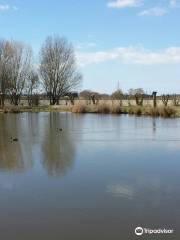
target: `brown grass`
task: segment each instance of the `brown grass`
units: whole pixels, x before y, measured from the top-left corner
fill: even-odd
[[[160,107],[159,110],[159,115],[162,117],[168,118],[173,117],[177,116],[176,115],[176,111],[173,107],[167,106],[165,107]]]
[[[131,106],[129,109],[128,113],[134,115],[141,116],[143,113],[143,108],[142,107],[134,106],[135,107]]]
[[[171,106],[158,106],[155,108],[151,106],[130,106],[122,107],[118,104],[114,104],[112,105],[105,102],[104,103],[100,103],[97,105],[87,105],[84,103],[78,103],[73,106],[74,107],[61,105],[59,106],[40,106],[36,107],[20,106],[9,106],[3,107],[5,108],[0,111],[3,113],[10,113],[31,112],[43,112],[48,111],[46,112],[57,111],[59,112],[64,111],[69,111],[75,113],[89,113],[110,114],[130,114],[138,116],[145,115],[143,116],[159,117],[168,118],[180,116],[180,108]]]
[[[122,112],[121,106],[116,104],[117,105],[112,105],[110,110],[111,114],[121,114]]]
[[[87,108],[85,104],[79,103],[75,105],[72,107],[72,112],[75,113],[86,113],[87,112]]]
[[[3,112],[6,113],[20,113],[21,112],[19,107],[17,106],[12,106],[7,108],[6,106],[3,110]]]
[[[149,106],[151,107],[145,108],[145,115],[151,116],[154,117],[159,117],[160,116],[159,109],[157,106],[156,108]]]
[[[101,103],[103,104],[99,104],[97,110],[97,112],[103,114],[107,114],[111,113],[111,109],[109,105],[105,103]]]
[[[146,115],[154,117],[161,117],[166,118],[175,117],[177,112],[175,108],[168,106],[160,106],[162,107],[157,107],[155,108],[151,107],[145,108],[144,115]]]

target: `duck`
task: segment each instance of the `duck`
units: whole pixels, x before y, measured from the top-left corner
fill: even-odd
[[[13,141],[16,142],[18,141],[18,138],[13,138]]]

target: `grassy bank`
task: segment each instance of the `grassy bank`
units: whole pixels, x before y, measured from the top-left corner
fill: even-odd
[[[166,118],[175,117],[180,117],[180,108],[176,107],[168,106],[162,106],[154,108],[150,106],[127,106],[113,105],[109,105],[105,103],[104,104],[94,105],[88,105],[78,104],[73,107],[72,108],[72,112],[77,113],[89,113],[108,114],[126,114],[139,116],[143,116],[162,117]]]
[[[36,112],[34,113],[43,112],[71,112],[71,107],[65,106],[49,106],[45,105],[47,106],[37,106],[33,107],[25,106],[7,106],[2,109],[0,109],[0,113],[14,113],[31,112]]]
[[[87,113],[108,114],[127,114],[139,116],[145,116],[160,117],[169,118],[176,117],[180,117],[180,107],[166,106],[168,107],[162,106],[161,106],[154,108],[150,106],[121,106],[117,104],[111,105],[106,103],[102,103],[97,105],[88,105],[80,103],[78,103],[73,106],[60,105],[58,106],[38,106],[34,107],[22,106],[7,106],[0,110],[0,113],[12,113],[33,112],[64,112],[82,113]]]

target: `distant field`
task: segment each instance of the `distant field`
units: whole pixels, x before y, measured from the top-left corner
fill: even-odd
[[[115,104],[119,104],[119,101],[117,100],[99,100],[99,104],[105,103],[111,105]],[[75,100],[74,103],[77,104],[82,103],[80,104],[85,104],[89,105],[90,103],[90,101],[81,99],[83,100]],[[153,100],[144,100],[143,105],[144,106],[153,106]],[[40,100],[39,105],[42,106],[48,106],[49,104],[49,100]],[[28,101],[26,100],[21,100],[19,105],[24,106],[28,106]],[[122,100],[122,106],[129,106],[129,101],[127,100]],[[159,106],[163,106],[163,104],[162,100],[157,100],[157,105]],[[66,106],[66,101],[64,100],[60,100],[60,105],[62,105]],[[136,106],[136,102],[135,100],[131,100],[130,103],[132,106]],[[168,106],[173,106],[173,101],[169,99]],[[71,102],[69,100],[67,103],[68,106],[71,106]],[[8,101],[6,101],[5,104],[7,106],[9,106],[10,105]],[[92,105],[92,102],[91,103]]]

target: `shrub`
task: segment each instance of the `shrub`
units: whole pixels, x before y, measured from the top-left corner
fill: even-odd
[[[98,106],[97,112],[103,114],[107,114],[111,112],[110,106],[104,103],[100,104]]]
[[[87,112],[86,105],[82,104],[83,103],[79,103],[75,105],[72,107],[72,112],[75,113],[86,113]]]
[[[129,112],[127,107],[122,107],[121,112],[121,113],[126,114],[130,113]]]
[[[135,110],[135,115],[140,116],[142,115],[142,108],[140,107],[136,107]]]
[[[129,109],[128,113],[130,114],[134,114],[134,107],[131,106]]]
[[[145,111],[145,115],[148,115],[154,117],[166,117],[164,118],[172,117],[176,115],[176,110],[173,108],[169,106],[164,106],[160,107],[154,107],[156,108],[151,107],[146,109]]]
[[[142,107],[130,107],[129,110],[129,114],[134,114],[138,116],[142,115]]]
[[[155,107],[147,107],[149,108],[145,109],[145,115],[148,115],[154,117],[158,117],[160,115],[159,110],[159,108]]]
[[[169,117],[174,117],[176,114],[176,110],[173,108],[169,106],[164,106],[166,107],[160,107],[159,110],[159,115],[162,117],[168,118]]]
[[[122,113],[122,109],[121,109],[120,105],[113,105],[111,108],[111,113],[114,114],[121,114]]]

